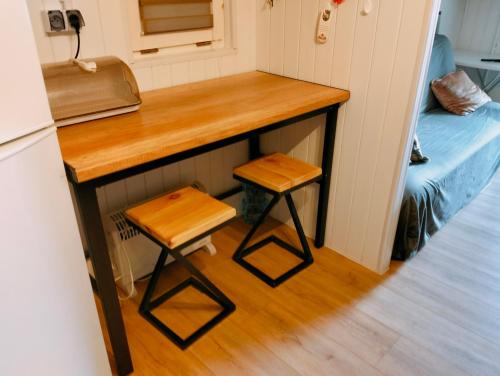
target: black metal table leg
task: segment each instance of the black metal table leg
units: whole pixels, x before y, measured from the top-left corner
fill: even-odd
[[[248,139],[249,141],[249,159],[252,160],[258,158],[263,154],[261,154],[260,145],[260,136],[258,135],[254,135],[256,136],[252,136]]]
[[[338,109],[338,105],[326,113],[326,117],[322,163],[322,170],[323,176],[320,182],[320,189],[318,203],[315,244],[316,248],[320,248],[324,245],[325,239],[326,224],[329,198],[334,149],[337,119]]]
[[[75,192],[89,247],[89,252],[93,267],[98,291],[100,296],[113,353],[115,358],[116,365],[119,375],[126,375],[133,372],[133,367],[124,325],[116,289],[111,263],[109,256],[99,209],[95,187],[88,183],[74,184]]]

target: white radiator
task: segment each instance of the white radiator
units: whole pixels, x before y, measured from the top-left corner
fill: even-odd
[[[160,247],[133,228],[126,222],[123,211],[119,211],[106,215],[103,221],[109,251],[116,283],[124,291],[126,295],[125,299],[135,296],[136,292],[134,282],[151,274],[153,270],[160,253]],[[182,250],[181,254],[186,255],[202,248],[204,248],[212,255],[217,252],[211,241],[211,237],[209,236]],[[88,264],[90,274],[94,275],[91,264],[89,259]],[[166,261],[165,265],[173,261],[173,257],[169,256]]]

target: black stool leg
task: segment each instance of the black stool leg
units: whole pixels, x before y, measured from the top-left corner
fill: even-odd
[[[235,304],[214,285],[176,249],[170,249],[162,248],[162,250],[140,305],[139,311],[143,317],[181,348],[185,349],[235,310]],[[192,286],[218,303],[223,309],[223,310],[197,330],[186,338],[182,338],[155,316],[152,311],[166,301],[189,286]],[[191,273],[191,277],[155,299],[151,300],[162,270],[169,253],[185,268]]]
[[[313,260],[312,254],[308,243],[301,223],[295,206],[290,192],[285,195],[286,202],[292,217],[293,222],[299,237],[300,242],[304,253],[304,260]]]
[[[313,263],[313,258],[290,192],[284,194],[303,250],[301,251],[273,235],[270,236],[245,249],[250,240],[271,210],[274,205],[279,201],[280,195],[276,194],[244,239],[236,251],[233,256],[233,260],[270,286],[276,287]],[[244,257],[272,242],[276,244],[285,250],[293,254],[303,261],[278,277],[274,279],[269,276],[256,267],[245,260]]]
[[[155,288],[166,260],[168,256],[168,251],[164,248],[162,248],[160,255],[158,259],[151,277],[143,297],[140,304],[139,311],[142,312],[149,310],[152,295],[153,295]]]
[[[204,285],[205,285],[207,290],[210,291],[211,295],[215,300],[219,300],[224,302],[226,306],[231,307],[234,311],[235,307],[233,302],[221,291],[203,274],[178,251],[174,249],[175,250],[170,250],[170,253],[174,258],[177,261],[185,268]]]
[[[264,210],[256,222],[247,234],[242,242],[238,248],[233,255],[233,260],[237,261],[237,260],[241,259],[249,253],[245,253],[245,248],[248,243],[251,239],[264,220],[269,214],[272,209],[277,203],[281,197],[278,195],[274,195],[271,201],[268,205]]]

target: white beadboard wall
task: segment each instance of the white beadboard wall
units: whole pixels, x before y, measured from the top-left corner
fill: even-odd
[[[394,198],[399,196],[395,188],[400,180],[411,117],[421,66],[418,59],[423,59],[423,51],[429,30],[434,1],[430,0],[373,0],[373,13],[362,15],[363,0],[348,0],[334,9],[332,26],[327,44],[316,44],[315,33],[320,8],[324,0],[275,0],[273,8],[264,0],[257,0],[257,68],[264,71],[350,90],[352,99],[340,109],[335,150],[334,167],[326,245],[374,271],[383,272],[388,268],[391,244],[386,239],[388,231],[394,233],[394,217],[398,215],[399,207]],[[302,159],[318,163],[324,116],[310,121],[302,128],[280,130],[264,140],[271,151],[278,144],[281,150]],[[315,189],[309,188],[299,193],[299,199],[305,201],[318,195]],[[313,211],[309,208],[303,212],[308,218],[313,216]]]
[[[452,42],[455,48],[487,53],[500,54],[500,1],[496,0],[445,0],[442,4],[442,11],[440,32],[448,36]],[[500,102],[500,87],[498,87],[488,94],[495,100]],[[476,71],[472,70],[467,71],[475,81],[479,82]],[[496,74],[492,72],[488,75]]]
[[[211,193],[216,194],[236,185],[232,178],[232,167],[247,161],[247,144],[243,142],[159,169],[108,185],[98,191],[100,208],[102,213],[112,212],[150,197],[176,186],[197,180],[203,183]],[[233,7],[235,5],[237,49],[230,54],[212,57],[193,56],[190,60],[183,59],[170,63],[162,61],[131,64],[139,84],[141,91],[145,91],[247,71],[255,70],[255,6],[253,1],[241,0],[232,0]],[[117,55],[127,62],[130,57],[125,4],[124,0],[73,0],[66,3],[82,11],[86,24],[81,33],[82,43],[81,58],[108,55]],[[60,7],[58,0],[28,0],[29,6],[40,58],[43,63],[65,60],[73,56],[76,44],[75,36],[62,36],[48,37],[44,31],[40,10]],[[230,203],[237,205],[239,200],[235,196]]]

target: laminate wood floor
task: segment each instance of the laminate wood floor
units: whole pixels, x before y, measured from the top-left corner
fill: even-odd
[[[395,262],[384,276],[376,275],[328,249],[312,250],[316,261],[313,265],[276,289],[270,288],[231,260],[231,255],[246,231],[246,226],[239,221],[213,236],[219,254],[213,257],[201,251],[188,257],[235,302],[238,310],[185,351],[179,350],[136,313],[146,282],[139,283],[139,296],[123,303],[122,307],[136,375],[500,375],[500,173],[491,185],[429,242],[419,255],[404,263]],[[187,290],[159,310],[158,314],[181,333],[187,334],[193,328],[216,314],[218,307],[192,290]],[[278,249],[270,248],[251,257],[252,262],[266,267],[270,274],[291,266],[297,261]],[[178,281],[184,276],[176,264],[165,269],[161,284],[165,287]],[[273,229],[283,237],[298,242],[292,230],[271,222],[266,230]]]

